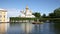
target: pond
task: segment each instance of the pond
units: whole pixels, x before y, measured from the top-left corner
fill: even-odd
[[[60,34],[60,23],[46,23],[38,24],[26,23],[0,23],[0,34]]]

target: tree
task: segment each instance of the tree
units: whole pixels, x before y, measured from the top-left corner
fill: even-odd
[[[40,16],[40,13],[36,12],[32,14],[34,15],[34,16],[38,18],[40,18],[41,14]]]
[[[46,16],[46,14],[43,14],[42,17],[45,18]]]
[[[60,8],[58,8],[54,10],[54,13],[56,18],[60,18]]]
[[[54,18],[55,17],[54,13],[49,13],[49,17],[52,18]]]
[[[49,14],[49,17],[54,18],[60,18],[60,8],[58,8],[54,10],[54,12]]]

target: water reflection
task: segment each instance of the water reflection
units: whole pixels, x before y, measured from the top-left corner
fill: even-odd
[[[25,23],[11,23],[13,24],[7,23],[0,23],[0,34],[60,34],[60,23],[49,23],[37,24]]]
[[[5,34],[6,31],[7,33],[7,28],[9,27],[9,23],[0,23],[0,34]]]
[[[49,23],[45,23],[43,24],[36,24],[35,23],[34,28],[32,33],[35,34],[54,34],[50,32],[50,26],[49,28],[50,24]]]
[[[27,23],[23,24],[25,23],[21,24],[21,27],[23,31],[27,34],[31,33],[32,29],[33,31],[34,25],[29,23]]]
[[[60,23],[55,23],[54,26],[54,30],[55,34],[60,34]]]

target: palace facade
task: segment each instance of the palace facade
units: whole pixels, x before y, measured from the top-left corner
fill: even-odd
[[[0,22],[7,22],[7,11],[4,9],[0,9]]]

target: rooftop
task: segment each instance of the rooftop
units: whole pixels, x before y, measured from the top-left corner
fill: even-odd
[[[0,7],[0,11],[5,11],[6,13],[6,9],[1,9]]]

